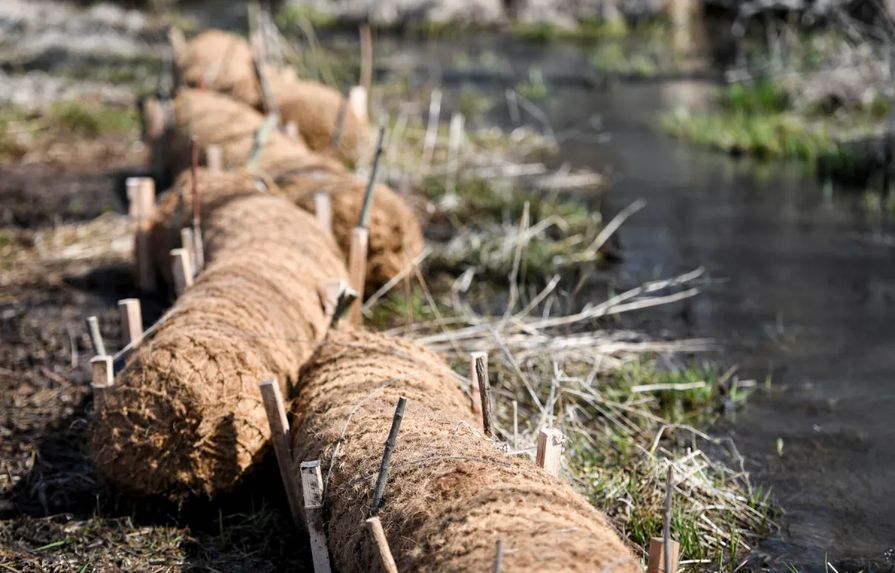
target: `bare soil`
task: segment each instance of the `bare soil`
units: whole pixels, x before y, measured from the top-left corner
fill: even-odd
[[[93,353],[83,320],[93,313],[99,318],[107,347],[114,351],[121,345],[116,300],[139,295],[132,281],[123,187],[124,177],[139,173],[147,158],[134,133],[124,141],[120,138],[92,141],[61,141],[0,164],[0,569],[7,571],[245,571],[304,570],[306,548],[286,516],[277,508],[285,507],[275,470],[269,462],[226,500],[176,507],[153,500],[126,498],[102,482],[86,452],[92,405],[89,387],[89,360]],[[168,302],[142,296],[145,324],[151,324]]]

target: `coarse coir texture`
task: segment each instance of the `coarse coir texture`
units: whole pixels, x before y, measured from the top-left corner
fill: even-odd
[[[378,185],[374,193],[368,221],[368,253],[365,291],[368,295],[404,270],[424,248],[424,239],[418,218],[402,197],[386,185]],[[325,192],[330,198],[332,217],[332,230],[338,244],[342,247],[346,260],[349,254],[352,230],[358,223],[367,184],[351,174],[314,173],[307,170],[303,172],[290,172],[274,179],[283,193],[304,209],[315,212],[314,193]]]
[[[504,540],[503,571],[640,572],[640,563],[599,512],[567,484],[549,475],[528,460],[510,456],[482,435],[470,411],[469,401],[442,359],[417,344],[384,335],[350,330],[331,331],[301,373],[299,393],[293,404],[293,471],[299,476],[299,463],[320,459],[325,481],[328,477],[325,501],[328,541],[335,570],[345,573],[379,571],[375,549],[364,526],[395,407],[401,395],[408,400],[379,514],[399,571],[448,572],[489,571],[493,568],[496,540]]]
[[[210,496],[230,490],[263,453],[271,436],[257,384],[275,375],[287,397],[300,369],[328,327],[317,289],[330,279],[345,279],[346,271],[332,238],[320,228],[314,217],[279,197],[254,192],[249,177],[223,173],[233,186],[229,194],[221,193],[204,211],[205,242],[208,264],[195,282],[175,303],[159,327],[138,345],[96,413],[90,446],[99,472],[120,487],[134,492],[178,499],[204,494]]]
[[[369,152],[368,125],[348,106],[344,106],[344,116],[339,144],[332,147],[333,136],[337,128],[340,111],[345,103],[344,96],[334,89],[317,82],[298,79],[293,69],[264,66],[275,105],[283,123],[294,122],[302,139],[312,150],[335,157],[352,165]],[[179,49],[175,57],[181,78],[188,86],[215,91],[255,108],[261,109],[263,97],[254,67],[251,50],[247,40],[232,33],[212,29],[203,31]]]

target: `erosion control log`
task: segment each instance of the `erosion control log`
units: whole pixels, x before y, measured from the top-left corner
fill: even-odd
[[[463,572],[492,570],[497,539],[503,543],[502,571],[640,572],[639,562],[597,510],[565,483],[553,477],[529,461],[510,456],[482,433],[451,371],[439,357],[416,344],[378,334],[352,330],[332,331],[302,372],[293,428],[293,472],[298,475],[300,461],[320,459],[326,484],[327,535],[334,568],[344,573],[379,570],[379,552],[364,527],[396,403],[403,395],[408,401],[391,461],[388,481],[378,514],[399,571]]]
[[[346,103],[347,95],[320,83],[299,79],[292,69],[264,66],[275,104],[284,125],[294,123],[302,140],[314,151],[331,155],[352,165],[368,152],[367,125]],[[181,77],[188,86],[213,90],[257,109],[262,107],[262,92],[255,72],[249,43],[239,36],[218,30],[206,30],[177,49],[176,60]]]
[[[315,218],[282,198],[256,192],[251,176],[231,174],[207,175],[202,217],[208,265],[170,310],[158,327],[144,338],[105,397],[94,421],[91,447],[97,467],[104,476],[127,490],[179,499],[195,494],[215,495],[231,488],[263,453],[271,436],[258,388],[259,380],[274,376],[281,382],[284,396],[296,380],[298,371],[328,327],[318,292],[327,280],[345,278],[347,274],[333,239],[320,228]]]

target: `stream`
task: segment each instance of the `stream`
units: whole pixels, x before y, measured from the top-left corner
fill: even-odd
[[[645,328],[656,336],[710,337],[723,348],[713,359],[724,365],[737,365],[740,379],[757,379],[759,389],[743,408],[724,418],[715,432],[732,436],[746,460],[753,482],[772,489],[772,498],[784,508],[779,531],[753,551],[752,565],[778,571],[824,571],[827,559],[840,570],[892,570],[895,559],[895,504],[892,500],[895,462],[895,243],[861,207],[860,193],[824,188],[802,164],[737,159],[663,136],[656,127],[659,113],[679,105],[708,105],[717,86],[709,80],[680,79],[595,81],[591,76],[586,49],[567,45],[535,46],[488,37],[459,42],[443,41],[421,44],[385,39],[376,45],[389,73],[425,76],[444,85],[446,97],[473,88],[503,103],[504,89],[525,78],[530,68],[542,69],[550,95],[542,104],[561,143],[558,161],[611,173],[610,187],[602,200],[606,220],[637,199],[646,199],[647,207],[623,224],[619,237],[624,259],[611,269],[611,281],[627,287],[704,266],[708,279],[697,299],[651,314]],[[498,103],[492,118],[510,128],[506,105]]]

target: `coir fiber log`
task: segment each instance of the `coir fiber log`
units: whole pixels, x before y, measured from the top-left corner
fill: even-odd
[[[275,103],[284,125],[291,121],[297,125],[302,139],[311,149],[323,154],[332,155],[342,161],[353,164],[368,151],[367,124],[356,115],[338,91],[320,83],[298,79],[293,69],[278,69],[272,66],[264,66]],[[218,30],[208,30],[199,34],[189,42],[179,48],[176,59],[181,78],[188,86],[213,90],[257,109],[262,107],[262,94],[254,67],[250,46],[246,40],[236,35]],[[333,148],[331,143],[340,123],[341,128],[338,146]]]
[[[207,265],[194,284],[178,299],[161,325],[135,350],[96,413],[90,445],[99,472],[122,488],[139,493],[179,499],[198,494],[214,495],[232,488],[263,453],[269,440],[269,429],[258,388],[259,380],[276,375],[286,395],[300,368],[326,330],[327,323],[317,289],[331,278],[346,278],[346,271],[332,237],[322,230],[313,216],[278,197],[255,192],[250,177],[223,173],[232,192],[217,194],[214,205],[206,206],[204,221]]]
[[[369,250],[367,265],[365,292],[370,294],[409,265],[424,248],[424,239],[420,225],[415,214],[403,199],[387,185],[378,185],[375,191],[369,222]],[[300,207],[314,212],[314,193],[323,192],[329,195],[332,207],[332,231],[347,260],[350,248],[351,229],[357,225],[367,184],[350,174],[337,175],[293,172],[276,177],[277,186]]]
[[[357,224],[367,182],[359,180],[337,161],[308,151],[300,144],[278,133],[272,133],[260,155],[259,170],[272,177],[281,191],[303,208],[314,211],[314,192],[325,192],[331,196],[333,233],[346,258],[350,248],[351,228]],[[223,147],[226,164],[236,167],[244,165],[251,153],[254,138],[263,121],[261,114],[250,108],[217,94],[200,90],[181,90],[175,101],[177,123],[174,127],[176,144],[165,149],[174,171],[187,168],[189,137],[194,133],[202,145],[217,144]],[[418,219],[402,198],[386,185],[378,185],[372,204],[369,227],[370,232],[366,290],[370,293],[396,275],[422,251],[424,242]],[[175,188],[189,194],[188,179],[182,177]],[[167,226],[169,220],[163,207],[160,221]],[[178,221],[173,231],[178,234],[184,221]],[[163,264],[160,269],[166,277],[167,272]],[[161,257],[167,256],[167,251],[163,249]]]
[[[504,541],[503,571],[640,572],[639,562],[598,511],[568,485],[550,476],[530,461],[509,456],[482,435],[470,413],[468,400],[458,387],[452,373],[440,358],[416,344],[379,334],[350,330],[332,331],[302,371],[298,396],[294,403],[293,470],[298,476],[301,461],[321,459],[324,477],[329,475],[325,501],[328,516],[327,533],[334,568],[343,573],[378,571],[378,557],[364,527],[396,402],[402,395],[408,399],[379,514],[399,571],[451,572],[492,571],[497,538]]]

